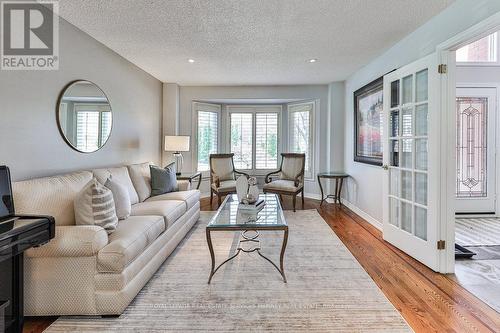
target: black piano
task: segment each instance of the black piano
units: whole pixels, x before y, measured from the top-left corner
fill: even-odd
[[[6,166],[0,166],[0,280],[0,332],[22,332],[23,322],[23,252],[29,248],[39,246],[46,243],[55,236],[55,222],[53,217],[47,216],[40,216],[18,215],[15,214],[9,170]]]

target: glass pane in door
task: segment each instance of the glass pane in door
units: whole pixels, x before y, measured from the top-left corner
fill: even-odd
[[[412,168],[412,154],[413,150],[412,147],[413,143],[413,139],[403,139],[402,141],[401,139],[402,145],[401,166],[403,168]]]
[[[402,79],[402,104],[405,104],[413,102],[413,75],[410,75]]]
[[[400,195],[400,183],[399,179],[400,175],[400,170],[391,168],[389,171],[390,173],[390,194],[394,196],[399,197]]]
[[[411,201],[412,199],[412,172],[408,171],[401,171],[401,197],[404,199]]]
[[[425,104],[421,104],[415,107],[415,135],[418,136],[426,136],[428,133],[428,106],[426,102]]]
[[[391,82],[391,108],[399,105],[399,80]]]
[[[390,135],[391,137],[395,137],[399,136],[399,110],[392,110],[390,116]]]
[[[391,140],[390,143],[390,165],[393,166],[398,167],[399,165],[399,141],[397,140]]]
[[[427,240],[427,209],[416,206],[415,207],[415,236],[416,236],[424,240]]]
[[[426,69],[416,73],[416,102],[422,102],[427,100],[428,98],[428,70]]]
[[[406,231],[410,233],[412,232],[412,205],[408,203],[404,202],[401,202],[401,228]]]
[[[413,132],[413,108],[411,107],[404,107],[402,110],[402,136],[411,136]]]
[[[415,157],[415,168],[419,170],[427,170],[428,158],[428,152],[427,139],[416,139],[415,142],[415,148],[416,152]]]
[[[389,198],[390,202],[390,215],[389,220],[390,218],[390,223],[395,226],[399,227],[399,204],[400,204],[399,200],[393,198]]]
[[[487,197],[487,192],[486,178],[487,172],[487,107],[488,99],[485,97],[457,97],[457,177],[456,194],[458,198],[483,197]]]
[[[427,205],[427,174],[423,173],[415,173],[415,202],[422,205]]]

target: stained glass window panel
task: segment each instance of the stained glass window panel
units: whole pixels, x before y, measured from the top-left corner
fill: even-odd
[[[457,170],[456,193],[457,197],[463,198],[474,197],[487,197],[487,191],[486,179],[487,171],[487,109],[488,101],[486,97],[457,97],[457,145],[456,149],[457,153]]]

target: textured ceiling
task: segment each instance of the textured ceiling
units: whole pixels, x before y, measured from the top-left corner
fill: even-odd
[[[252,85],[275,84],[321,84],[345,79],[351,74],[445,8],[453,0],[212,0],[60,0],[60,15],[67,20],[144,70],[164,82],[175,82],[185,85]],[[307,63],[310,58],[318,58],[317,63]],[[195,63],[187,63],[190,58],[194,59]]]

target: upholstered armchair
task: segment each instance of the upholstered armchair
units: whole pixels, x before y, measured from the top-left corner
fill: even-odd
[[[302,199],[302,210],[304,207],[304,183],[305,161],[305,153],[282,153],[282,159],[280,169],[266,175],[265,182],[263,189],[263,193],[275,193],[279,195],[281,200],[281,195],[291,195],[293,198],[293,211],[296,212],[296,198],[299,193],[301,193]],[[271,175],[277,175],[277,179],[273,180]]]
[[[209,158],[210,166],[210,184],[211,188],[210,203],[212,205],[214,193],[218,198],[218,205],[221,206],[221,197],[231,193],[236,193],[236,181],[237,175],[244,175],[250,177],[246,173],[237,171],[235,170],[233,158],[234,154],[232,153],[228,153],[226,154],[211,154]]]

